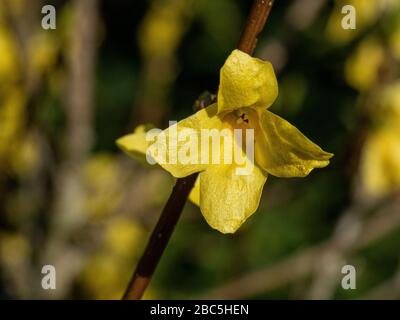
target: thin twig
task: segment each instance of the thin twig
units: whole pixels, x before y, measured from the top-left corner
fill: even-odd
[[[128,300],[142,299],[141,298],[150,281],[153,274],[166,247],[184,206],[187,198],[192,188],[197,177],[197,173],[184,178],[178,179],[170,196],[161,214],[160,218],[151,235],[146,248],[138,264],[132,279],[124,295],[123,299]]]
[[[162,212],[159,220],[150,237],[150,239],[140,260],[123,297],[124,300],[134,300],[141,299],[148,285],[171,236],[175,226],[181,214],[185,203],[199,173],[196,173],[187,177],[178,179],[174,188]],[[264,26],[273,4],[274,0],[255,0],[253,4],[238,44],[237,48],[242,51],[252,55],[257,43],[258,37]]]
[[[252,55],[256,47],[258,40],[259,35],[263,29],[270,12],[273,4],[275,0],[254,0],[252,7],[244,28],[240,37],[237,47],[238,49],[251,55]]]

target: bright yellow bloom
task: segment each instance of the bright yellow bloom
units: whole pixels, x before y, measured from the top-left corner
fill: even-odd
[[[184,164],[180,162],[164,162],[156,150],[167,150],[167,156],[171,155],[168,139],[157,138],[149,147],[150,154],[162,167],[176,177],[184,177],[196,172],[200,172],[198,180],[193,191],[193,198],[198,197],[201,211],[209,225],[223,233],[234,233],[258,207],[263,187],[269,174],[279,177],[303,177],[309,174],[313,169],[327,166],[332,155],[324,151],[304,136],[299,130],[283,119],[267,110],[278,96],[278,87],[273,68],[270,63],[252,57],[238,50],[234,50],[221,69],[218,96],[218,102],[177,123],[163,131],[165,137],[170,136],[175,129],[178,133],[190,128],[200,136],[201,129],[215,129],[219,130],[254,129],[254,162],[244,153],[244,163],[220,164]],[[128,135],[118,141],[119,146],[129,153],[135,150],[135,135]],[[246,175],[237,175],[237,168],[246,167],[251,163],[253,169]],[[173,150],[179,152],[188,149],[188,142],[179,141]],[[204,148],[198,152],[205,152]]]

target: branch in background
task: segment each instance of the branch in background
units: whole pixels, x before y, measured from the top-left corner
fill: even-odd
[[[361,226],[363,222],[366,211],[361,206],[353,205],[343,213],[336,225],[334,233],[330,241],[330,245],[322,252],[318,260],[314,262],[313,271],[314,277],[308,295],[308,299],[330,299],[334,293],[341,275],[339,271],[352,251],[357,240],[360,236],[361,231]]]
[[[3,7],[4,5],[6,16],[6,20],[12,31],[18,48],[17,56],[19,63],[19,68],[18,72],[20,72],[22,76],[21,80],[24,88],[29,96],[34,95],[39,87],[39,83],[38,74],[30,68],[29,59],[29,51],[30,41],[32,41],[32,35],[37,31],[38,27],[37,21],[40,10],[40,1],[23,1],[22,11],[19,13],[15,9],[15,5],[11,5],[11,0],[4,0]]]
[[[182,212],[184,205],[198,175],[197,173],[187,177],[178,179],[157,224],[150,237],[150,239],[127,288],[123,298],[128,300],[135,299],[141,299],[147,287],[163,253],[167,245],[174,228]],[[252,55],[257,43],[258,37],[264,26],[271,9],[274,1],[259,0],[255,0],[241,36],[237,48],[251,55]]]
[[[73,0],[73,20],[70,25],[68,56],[67,60],[68,66],[68,77],[65,109],[67,121],[65,159],[57,172],[56,181],[56,196],[54,212],[51,223],[51,232],[42,258],[44,262],[53,261],[54,264],[64,268],[59,273],[62,277],[57,278],[59,288],[68,288],[61,283],[69,283],[79,270],[82,259],[79,253],[68,243],[70,237],[85,221],[83,206],[84,188],[82,184],[82,169],[89,155],[93,138],[93,128],[92,124],[93,110],[94,80],[96,57],[97,28],[98,20],[98,0]],[[57,295],[61,297],[64,293],[62,289],[57,289]]]
[[[264,269],[245,275],[229,282],[201,296],[200,299],[238,299],[249,298],[267,292],[285,285],[293,281],[306,276],[314,271],[315,265],[325,253],[338,245],[336,235],[332,239],[315,246],[304,249],[281,261]],[[356,251],[364,248],[399,228],[400,224],[400,198],[398,194],[391,199],[389,204],[380,209],[372,217],[367,219],[360,227],[360,231],[355,240],[352,249]]]
[[[368,197],[360,180],[360,173],[362,150],[369,132],[373,116],[369,110],[376,109],[376,91],[381,90],[382,86],[395,79],[395,73],[388,66],[384,64],[380,67],[381,71],[378,76],[379,80],[370,90],[362,94],[359,99],[362,111],[354,139],[349,140],[353,142],[348,146],[347,157],[343,158],[349,163],[348,168],[352,168],[347,173],[349,182],[353,185],[351,192],[352,204],[349,209],[344,212],[341,219],[338,223],[334,237],[338,245],[332,247],[324,253],[315,267],[316,276],[313,280],[309,294],[309,298],[314,299],[329,299],[334,295],[340,275],[337,271],[354,249],[354,243],[360,232],[360,226],[365,218],[368,208],[371,209],[378,200],[373,197]],[[392,62],[389,52],[385,52],[386,57],[385,62],[389,61]]]
[[[360,298],[363,300],[375,300],[379,299],[390,300],[398,300],[400,297],[400,268],[392,278],[380,284],[372,289]]]
[[[71,40],[72,40],[69,59],[69,80],[67,94],[67,103],[66,110],[68,121],[67,134],[68,148],[67,161],[78,164],[86,160],[92,144],[92,135],[93,94],[96,54],[96,30],[98,17],[97,16],[97,0],[84,0],[79,1],[75,0],[74,4],[75,10],[75,18],[72,24]]]

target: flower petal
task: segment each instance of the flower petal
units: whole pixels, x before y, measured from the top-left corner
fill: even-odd
[[[259,167],[253,165],[253,169],[249,175],[237,175],[235,170],[238,167],[234,165],[214,165],[209,167],[199,175],[200,179],[200,194],[201,192],[200,205],[201,211],[206,220],[211,227],[223,233],[234,233],[245,221],[249,217],[255,212],[258,207],[262,192],[263,187],[267,179],[267,174],[262,171]]]
[[[139,125],[134,131],[134,133],[126,135],[118,139],[116,143],[118,147],[130,156],[135,159],[142,163],[146,163],[146,151],[150,143],[146,139],[146,135],[148,130],[152,129],[154,127],[151,125]]]
[[[146,152],[149,144],[146,140],[146,132],[153,127],[152,126],[146,125],[140,125],[135,129],[133,134],[129,134],[122,137],[117,140],[117,145],[125,152],[133,158],[139,161],[139,162],[147,164],[146,159]],[[194,186],[189,195],[189,199],[194,205],[200,206],[200,180],[201,179],[197,178]]]
[[[198,206],[200,206],[200,179],[199,176],[196,180],[194,185],[189,195],[189,200],[194,204]]]
[[[251,56],[239,50],[234,50],[227,59],[220,72],[220,81],[218,95],[218,113],[235,110],[242,107],[257,107],[268,108],[275,100],[278,94],[278,86],[273,67],[270,62],[251,57]]]
[[[274,114],[268,111],[259,112],[260,118],[260,125],[264,139],[257,139],[255,145],[255,157],[256,163],[269,173],[278,177],[303,177],[309,174],[315,168],[321,168],[327,166],[333,154],[324,151],[317,145],[311,141],[305,136],[295,127],[285,120]]]
[[[169,172],[175,177],[180,178],[203,170],[210,164],[201,162],[201,156],[204,151],[201,147],[201,129],[223,129],[225,126],[217,115],[217,104],[212,105],[199,111],[195,114],[177,123],[170,126],[161,133],[153,144],[149,146],[149,152],[159,165]],[[187,152],[194,157],[191,161],[189,158],[187,163],[182,163],[180,155]],[[188,139],[180,140],[179,137],[188,133]]]

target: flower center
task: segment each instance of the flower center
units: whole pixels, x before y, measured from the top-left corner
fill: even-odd
[[[237,117],[236,122],[236,124],[242,124],[244,122],[248,124],[249,124],[249,119],[248,115],[244,109],[247,109],[245,108],[241,108],[237,110],[235,110],[235,116]]]
[[[256,111],[252,109],[247,107],[243,107],[236,110],[227,114],[226,115],[222,121],[226,122],[231,129],[255,129],[258,123],[258,116]]]
[[[235,139],[239,138],[236,136],[238,133],[241,137],[241,141],[238,141],[241,146],[243,150],[245,150],[249,133],[248,134],[247,129],[254,130],[253,135],[254,143],[256,143],[256,138],[259,133],[258,114],[253,108],[244,107],[228,113],[223,117],[223,121],[225,124],[225,126],[234,132],[235,131]]]

